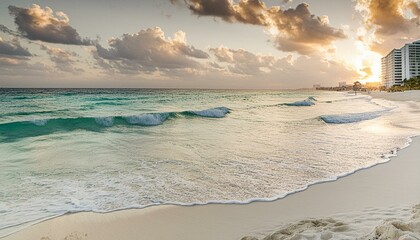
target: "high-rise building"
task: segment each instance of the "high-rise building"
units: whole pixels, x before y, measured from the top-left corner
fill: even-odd
[[[386,56],[381,59],[381,77],[383,85],[387,87],[391,87],[395,85],[401,85],[402,83],[402,65],[401,50],[399,49],[394,49]]]
[[[412,78],[420,75],[420,40],[415,42],[407,44],[400,49],[396,49],[392,50],[389,54],[381,59],[381,74],[382,84],[387,87],[391,87],[395,85],[399,86],[403,84],[403,80]]]
[[[409,44],[407,44],[402,48],[401,49],[401,54],[403,63],[402,74],[402,79],[409,79],[413,77],[418,76],[420,75],[420,40],[417,41]]]

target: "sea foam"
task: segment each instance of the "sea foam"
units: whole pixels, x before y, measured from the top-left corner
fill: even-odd
[[[216,107],[218,108],[206,109],[208,110],[194,111],[189,111],[185,112],[188,113],[199,116],[203,117],[216,118],[222,118],[224,117],[230,112],[228,108],[224,107]]]
[[[47,124],[48,120],[49,119],[36,119],[38,120],[33,120],[30,122],[37,126],[45,126]]]
[[[380,106],[367,99],[349,99],[341,93],[331,92],[273,92],[169,90],[80,90],[77,96],[62,96],[55,90],[42,95],[33,90],[25,90],[38,97],[37,101],[12,101],[0,105],[1,114],[16,113],[0,118],[0,164],[3,194],[0,194],[0,234],[10,232],[10,226],[16,226],[71,212],[85,211],[104,212],[164,204],[194,205],[212,203],[226,203],[237,204],[255,201],[270,201],[307,188],[311,184],[332,180],[387,160],[387,153],[395,147],[401,147],[406,143],[405,132],[412,133],[417,123],[418,104],[398,110],[399,114],[385,114],[379,121],[391,134],[384,135],[373,130],[365,131],[350,124],[329,126],[319,119],[320,115],[343,114],[362,111],[371,112],[384,110],[388,105]],[[395,123],[402,124],[400,120],[408,120],[412,127],[404,129],[404,137],[400,135]],[[0,102],[19,95],[11,90],[0,90],[8,94]],[[315,107],[299,107],[303,104],[292,104],[297,101],[317,103]],[[40,126],[35,125],[34,119],[46,119]],[[365,122],[366,127],[375,126],[376,120]],[[312,94],[318,96],[316,101],[307,97]],[[279,103],[293,103],[288,106],[279,107]],[[234,112],[235,117],[229,117],[229,112]],[[53,111],[49,113],[35,113],[41,111]],[[202,107],[210,103],[214,107]],[[113,104],[95,105],[108,102]],[[347,99],[338,103],[337,99]]]
[[[223,118],[231,111],[225,107],[218,107],[199,111],[164,112],[156,113],[146,113],[137,115],[125,116],[84,117],[64,118],[36,119],[36,120],[11,122],[0,124],[0,135],[4,139],[14,141],[21,138],[37,136],[50,134],[56,132],[68,132],[76,130],[80,130],[93,131],[97,132],[101,131],[106,127],[111,127],[119,125],[135,125],[147,127],[150,126],[157,126],[162,124],[169,119],[175,119],[183,116],[186,117],[217,118]]]
[[[96,123],[105,127],[109,127],[113,126],[114,122],[114,117],[99,117],[95,118]]]
[[[367,120],[371,120],[379,117],[386,113],[388,111],[373,111],[375,112],[355,113],[342,114],[330,115],[326,115],[320,116],[320,119],[327,123],[332,124],[340,124],[353,123]]]
[[[301,101],[297,101],[295,102],[282,104],[282,105],[291,106],[311,106],[315,105],[317,100],[313,97],[309,97],[306,99]]]
[[[123,117],[127,122],[134,125],[147,126],[155,126],[160,125],[170,117],[170,113],[150,113],[152,114],[147,114],[132,116]]]

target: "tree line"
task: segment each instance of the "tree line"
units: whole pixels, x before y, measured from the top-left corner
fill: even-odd
[[[409,79],[405,79],[402,86],[394,86],[388,89],[388,91],[394,92],[397,91],[414,90],[420,90],[420,76],[417,76]]]

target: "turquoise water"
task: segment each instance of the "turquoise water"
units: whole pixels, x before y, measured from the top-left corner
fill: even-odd
[[[355,96],[345,93],[310,91],[242,91],[179,90],[49,89],[0,89],[0,235],[9,233],[29,223],[70,212],[89,211],[104,212],[128,208],[137,208],[165,203],[182,204],[203,204],[211,202],[243,203],[255,200],[271,200],[302,189],[313,183],[333,179],[385,161],[392,151],[407,144],[407,137],[417,133],[419,128],[403,126],[396,116],[402,112],[407,113],[405,120],[412,116],[398,104],[361,95]],[[412,103],[412,108],[418,108],[418,103]]]

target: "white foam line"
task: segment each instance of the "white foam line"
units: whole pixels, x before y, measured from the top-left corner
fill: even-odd
[[[64,213],[36,220],[30,224],[27,225],[26,224],[32,222],[30,221],[17,225],[11,227],[16,227],[20,225],[26,225],[13,231],[4,235],[0,236],[0,239],[10,235],[29,227],[40,223],[49,220],[66,215],[85,212],[90,212],[102,214],[105,214],[119,211],[137,209],[143,209],[151,207],[160,206],[179,206],[188,207],[208,205],[219,204],[234,204],[245,205],[250,204],[256,202],[271,202],[283,199],[288,196],[304,191],[310,187],[319,184],[334,182],[340,179],[345,177],[350,176],[360,171],[363,171],[374,167],[380,165],[390,162],[393,158],[397,157],[397,153],[403,149],[409,147],[414,137],[418,137],[419,135],[413,135],[406,138],[407,142],[401,147],[396,147],[392,150],[393,154],[387,154],[380,158],[385,160],[373,164],[369,166],[357,169],[348,173],[342,174],[330,179],[322,180],[314,182],[308,184],[303,188],[270,198],[253,198],[246,201],[231,200],[229,201],[220,201],[214,200],[205,202],[183,203],[175,202],[155,203],[146,205],[138,206],[132,206],[121,208],[114,209],[109,211],[90,211],[86,210],[76,211],[68,211]],[[5,230],[10,227],[5,228],[0,229],[0,231]]]

